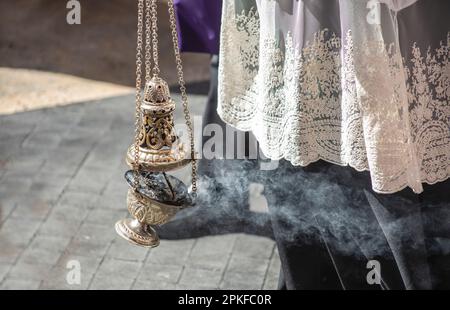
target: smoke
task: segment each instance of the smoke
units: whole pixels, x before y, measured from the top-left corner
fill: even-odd
[[[421,209],[402,196],[378,195],[368,191],[370,187],[370,180],[361,184],[361,178],[354,178],[357,172],[350,168],[325,163],[315,164],[305,168],[293,167],[284,162],[278,169],[265,171],[259,169],[261,163],[255,160],[205,160],[200,162],[200,177],[198,187],[197,208],[203,217],[202,225],[207,226],[206,230],[217,230],[217,220],[208,223],[208,217],[220,219],[226,224],[226,232],[241,231],[256,234],[269,235],[285,242],[324,243],[335,253],[340,255],[353,256],[370,259],[377,256],[392,257],[392,248],[406,248],[410,251],[425,251],[427,245],[424,227],[433,226],[444,216],[430,216],[431,212],[425,216]],[[449,243],[434,241],[428,251],[450,253]],[[265,213],[251,203],[267,201],[269,212]],[[250,190],[256,183],[256,192],[251,195]],[[450,214],[449,209],[445,208],[448,220]],[[277,229],[271,231],[272,223]]]
[[[236,160],[200,160],[199,165],[197,186],[198,188],[197,197],[195,201],[195,206],[180,211],[172,221],[160,227],[157,231],[161,237],[168,239],[191,238],[218,234],[239,233],[246,233],[273,238],[273,234],[269,214],[261,211],[261,207],[254,206],[250,208],[249,201],[255,198],[259,201],[265,197],[260,195],[251,197],[250,193],[252,174],[257,170],[255,165],[256,161]],[[188,181],[188,177],[184,178],[178,175],[182,179]],[[191,171],[187,170],[187,175]],[[255,208],[259,210],[255,213]]]

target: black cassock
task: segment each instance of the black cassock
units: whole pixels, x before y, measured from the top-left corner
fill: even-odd
[[[414,194],[409,188],[393,194],[378,194],[373,191],[368,173],[320,161],[304,167],[295,167],[285,160],[279,161],[277,170],[260,170],[260,160],[200,160],[199,173],[202,179],[207,179],[215,185],[200,188],[198,207],[180,214],[173,222],[163,226],[160,231],[161,237],[173,239],[218,234],[241,232],[262,235],[273,238],[276,242],[282,265],[279,289],[449,289],[450,287],[450,181],[424,186],[424,193]],[[216,112],[217,100],[217,57],[213,57],[211,63],[211,84],[208,102],[204,116],[203,125],[211,123],[220,124],[225,132],[226,125],[221,121]],[[248,210],[248,186],[251,181],[265,185],[264,194],[268,201],[269,214],[256,214]],[[380,285],[373,273],[369,285],[367,278],[374,266],[367,262],[379,262]],[[234,146],[249,151],[249,144]],[[202,191],[207,191],[207,198],[203,199]]]
[[[181,214],[173,222],[161,227],[160,236],[168,238],[195,237],[204,235],[243,232],[263,235],[273,238],[276,242],[282,266],[279,285],[279,289],[450,289],[450,180],[431,185],[424,185],[424,192],[416,195],[409,188],[393,194],[377,194],[372,189],[369,173],[320,161],[311,164],[306,167],[295,167],[283,160],[278,163],[278,168],[273,170],[259,170],[261,160],[201,160],[199,164],[200,177],[208,180],[209,187],[200,187],[198,207]],[[423,42],[425,46],[439,46],[441,38],[445,38],[450,30],[450,2],[439,1],[439,5],[426,5],[424,1],[420,1],[399,13],[398,17],[401,45],[409,48],[414,41]],[[211,81],[208,102],[203,120],[203,126],[212,123],[219,124],[225,133],[226,126],[217,115],[217,76],[218,56],[213,56],[211,63]],[[268,202],[269,214],[256,214],[248,210],[248,185],[251,181],[264,184],[264,194]],[[417,27],[417,12],[434,20]],[[249,155],[249,137],[246,133],[246,141],[234,147],[243,149]],[[322,22],[331,28],[336,27],[331,19]],[[208,191],[207,197],[202,201],[201,191]],[[424,42],[423,37],[428,37],[428,42]],[[326,16],[322,11],[318,16]],[[205,136],[204,142],[210,138]]]

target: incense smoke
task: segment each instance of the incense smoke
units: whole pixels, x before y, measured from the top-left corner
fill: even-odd
[[[411,250],[418,251],[425,247],[429,247],[428,251],[450,253],[450,244],[442,239],[450,236],[449,229],[445,229],[447,236],[434,236],[425,243],[423,223],[432,228],[443,227],[450,218],[448,203],[438,203],[428,207],[425,211],[409,205],[406,197],[375,194],[361,184],[360,179],[353,177],[359,173],[349,168],[325,163],[326,168],[307,168],[293,167],[285,162],[279,169],[264,171],[259,169],[259,163],[255,160],[204,160],[200,165],[199,189],[196,207],[185,211],[181,217],[196,213],[195,220],[199,223],[190,222],[184,229],[189,230],[201,227],[199,234],[219,234],[237,232],[245,232],[273,237],[271,218],[278,221],[277,237],[289,241],[300,240],[306,243],[325,242],[331,251],[344,255],[370,258],[387,255],[391,248],[401,243]],[[267,200],[269,212],[253,211],[262,208],[248,206],[251,200],[261,202]],[[249,189],[257,183],[255,193],[262,192],[263,196],[252,198]],[[384,203],[389,199],[389,204]]]

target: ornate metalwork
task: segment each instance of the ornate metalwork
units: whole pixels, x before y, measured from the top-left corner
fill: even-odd
[[[168,85],[164,80],[159,77],[154,77],[146,83],[143,101],[140,106],[141,123],[138,139],[138,164],[140,168],[145,171],[169,171],[187,165],[190,161],[184,149],[184,145],[180,141],[175,132],[174,125],[174,118],[175,102],[171,99]],[[127,162],[130,167],[134,167],[136,158],[136,149],[133,144],[128,150],[127,155]]]
[[[155,200],[149,199],[130,188],[128,191],[127,200],[128,209],[134,220],[127,219],[116,222],[116,230],[118,234],[135,244],[145,247],[154,247],[159,245],[159,239],[154,229],[149,225],[160,225],[167,222],[176,214],[180,207],[161,203]]]
[[[180,210],[192,204],[192,198],[183,182],[172,176],[168,176],[164,173],[144,172],[138,172],[130,170],[124,175],[130,187],[127,197],[127,204],[128,210],[134,219],[125,219],[117,222],[115,227],[118,234],[134,244],[146,247],[153,247],[159,245],[159,239],[155,231],[151,226],[160,225],[167,223]]]
[[[157,0],[138,0],[138,20],[136,66],[136,93],[135,132],[134,142],[127,151],[126,162],[133,170],[128,171],[125,176],[130,186],[127,197],[127,207],[134,219],[124,219],[117,222],[115,227],[118,234],[132,243],[146,247],[153,247],[159,245],[159,238],[151,225],[162,225],[171,219],[180,209],[192,205],[193,198],[187,189],[186,185],[173,176],[168,176],[164,173],[191,163],[192,169],[192,190],[193,196],[197,189],[197,167],[196,163],[192,121],[188,108],[187,97],[182,65],[178,44],[173,0],[168,0],[170,25],[179,82],[184,115],[188,129],[190,144],[190,159],[186,152],[174,129],[174,117],[175,103],[171,98],[168,84],[159,77],[157,24]],[[144,15],[145,10],[145,86],[143,96],[141,95]],[[151,69],[151,59],[155,65]]]
[[[159,238],[154,229],[149,225],[142,223],[135,219],[124,219],[117,222],[115,226],[116,231],[119,235],[133,244],[145,247],[155,247],[159,245]]]
[[[148,199],[136,192],[132,189],[128,189],[127,202],[128,209],[131,215],[141,223],[152,225],[161,225],[167,223],[181,208],[177,206],[161,203],[155,200]]]

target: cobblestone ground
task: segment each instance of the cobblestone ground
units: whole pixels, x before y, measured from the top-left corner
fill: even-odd
[[[127,186],[122,177],[126,167],[123,161],[126,148],[131,141],[132,134],[133,96],[123,96],[99,101],[0,116],[0,289],[271,289],[276,287],[279,267],[279,262],[273,241],[265,238],[240,234],[208,237],[176,241],[162,241],[159,247],[149,250],[133,246],[118,237],[114,231],[114,222],[127,215],[125,201]],[[69,285],[66,279],[68,271],[67,263],[73,260],[80,261],[81,281],[79,285]],[[195,115],[200,115],[205,98],[201,96],[190,96]]]

